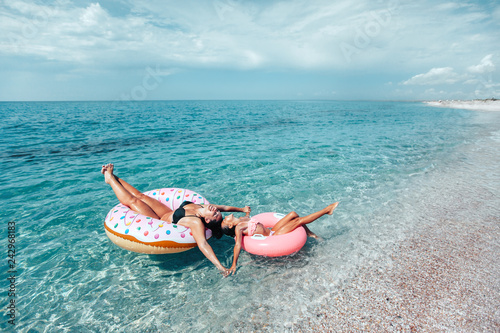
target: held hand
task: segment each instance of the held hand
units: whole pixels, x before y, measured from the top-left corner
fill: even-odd
[[[234,275],[236,271],[236,267],[234,266],[233,268],[233,266],[227,271],[232,275]]]
[[[221,270],[221,274],[222,274],[224,278],[230,275],[231,274],[231,270],[229,269],[223,268],[225,269]]]
[[[252,209],[248,206],[246,206],[243,208],[243,212],[247,214],[244,216],[249,217],[251,210]]]

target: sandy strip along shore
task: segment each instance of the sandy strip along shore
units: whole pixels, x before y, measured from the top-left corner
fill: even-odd
[[[483,111],[500,111],[500,100],[492,99],[488,99],[484,100],[473,100],[465,101],[459,100],[431,101],[423,102],[431,106],[451,108],[465,109]]]

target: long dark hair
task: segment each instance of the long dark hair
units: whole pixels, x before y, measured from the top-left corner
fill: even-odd
[[[229,228],[228,227],[222,228],[221,224],[223,220],[223,216],[219,221],[212,221],[208,223],[205,222],[205,226],[212,231],[212,235],[217,239],[219,239],[224,235],[235,237],[235,227]]]
[[[235,236],[235,230],[236,226],[234,226],[231,228],[227,227],[223,228],[221,226],[221,229],[222,233],[226,235],[234,238]]]
[[[221,225],[223,218],[219,219],[221,220],[216,221],[212,221],[208,223],[203,219],[204,223],[206,228],[210,229],[212,231],[212,235],[217,239],[219,239],[223,236],[223,232],[221,228]]]

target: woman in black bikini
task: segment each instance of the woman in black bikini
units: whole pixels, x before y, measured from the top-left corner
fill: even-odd
[[[103,173],[105,178],[105,182],[111,186],[120,203],[141,214],[170,223],[178,224],[190,228],[194,238],[199,248],[202,252],[221,272],[225,277],[230,271],[222,266],[205,237],[205,227],[210,228],[211,224],[218,224],[222,219],[221,212],[242,212],[249,216],[251,210],[248,205],[242,208],[220,205],[201,205],[186,201],[179,208],[174,211],[165,205],[158,201],[145,195],[123,180],[113,174],[114,164],[102,165],[101,173]]]

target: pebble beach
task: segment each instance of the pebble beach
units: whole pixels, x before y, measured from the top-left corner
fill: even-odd
[[[304,317],[296,331],[306,332],[500,332],[500,240],[499,188],[500,142],[498,134],[491,140],[484,140],[463,152],[467,157],[468,163],[449,170],[447,176],[433,178],[429,190],[424,197],[414,194],[415,203],[414,212],[421,222],[413,228],[406,231],[406,237],[389,246],[390,260],[386,257],[360,265],[357,273],[345,281],[343,287],[327,297],[321,307],[315,309],[314,315]],[[500,101],[467,101],[427,102],[428,105],[451,108],[462,108],[483,111],[500,111]],[[456,181],[449,182],[449,176]]]
[[[494,99],[484,99],[482,100],[449,100],[429,101],[425,103],[431,106],[450,108],[463,109],[482,111],[500,111],[500,100]]]

